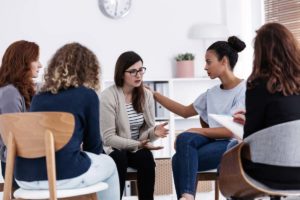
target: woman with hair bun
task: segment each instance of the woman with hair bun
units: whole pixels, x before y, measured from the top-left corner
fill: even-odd
[[[182,200],[193,200],[195,197],[197,171],[198,172],[217,168],[230,140],[234,137],[233,133],[219,124],[208,116],[209,113],[229,115],[233,115],[237,111],[245,108],[245,95],[246,85],[245,81],[235,76],[233,70],[238,59],[238,52],[240,52],[246,47],[245,43],[235,36],[230,36],[227,41],[218,41],[209,46],[206,52],[205,57],[206,62],[205,69],[208,75],[211,79],[220,78],[221,84],[213,87],[202,94],[191,104],[187,106],[183,105],[168,98],[155,91],[153,93],[155,100],[172,112],[185,118],[197,115],[200,115],[202,128],[192,128],[180,134],[177,138],[175,144],[176,152],[172,160],[172,164],[175,186],[178,198]]]

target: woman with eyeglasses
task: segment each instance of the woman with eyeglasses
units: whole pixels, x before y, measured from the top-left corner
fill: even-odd
[[[144,88],[143,83],[143,75],[147,69],[143,65],[143,60],[138,54],[132,51],[128,51],[121,54],[116,62],[114,78],[115,84],[105,90],[101,93],[100,114],[100,121],[101,133],[103,136],[104,148],[105,152],[113,158],[117,166],[119,175],[121,194],[124,190],[127,167],[131,167],[137,170],[137,176],[138,196],[140,200],[153,200],[155,176],[155,164],[153,156],[150,150],[157,150],[163,148],[153,146],[151,142],[158,138],[167,137],[168,131],[164,126],[168,123],[165,123],[155,126],[154,111],[154,100],[151,92]]]

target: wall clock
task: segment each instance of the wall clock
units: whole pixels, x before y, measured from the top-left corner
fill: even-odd
[[[118,19],[123,17],[127,15],[128,14],[131,7],[131,1],[133,0],[98,0],[98,2],[100,9],[103,13],[106,16],[113,19]]]

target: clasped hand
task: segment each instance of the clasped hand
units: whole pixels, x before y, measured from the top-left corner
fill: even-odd
[[[154,134],[158,137],[163,138],[167,136],[169,132],[169,130],[164,127],[168,124],[168,122],[164,122],[164,123],[157,125],[154,130]],[[159,150],[165,147],[161,146],[155,146],[151,143],[149,139],[146,140],[144,140],[140,142],[140,148],[145,148],[151,150]]]
[[[165,148],[162,146],[155,146],[151,143],[149,139],[145,140],[144,140],[140,142],[140,148],[145,148],[151,150],[159,150]]]

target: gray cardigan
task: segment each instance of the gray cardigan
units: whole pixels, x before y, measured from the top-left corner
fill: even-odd
[[[134,151],[138,150],[138,146],[142,140],[149,139],[153,141],[157,138],[154,133],[155,124],[154,111],[154,101],[153,96],[151,92],[145,89],[145,102],[143,115],[145,120],[145,122],[140,131],[138,141],[131,139],[131,135],[129,122],[127,112],[126,110],[125,97],[121,88],[114,85],[103,91],[100,95],[100,127],[103,141],[104,145],[104,149],[107,154],[110,154],[113,150],[112,148],[123,150]]]
[[[26,107],[24,98],[20,93],[16,87],[11,84],[1,87],[0,88],[0,114],[9,113],[26,112]],[[0,158],[4,163],[6,159],[6,149],[0,136]]]

